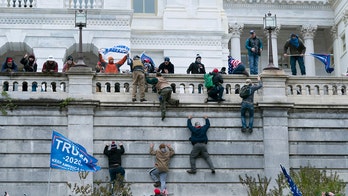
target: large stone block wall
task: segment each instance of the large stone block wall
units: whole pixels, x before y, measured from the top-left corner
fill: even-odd
[[[346,157],[347,151],[347,107],[346,78],[326,78],[304,77],[288,77],[278,73],[263,73],[262,78],[264,88],[255,95],[255,124],[254,131],[251,135],[240,133],[240,97],[235,93],[246,78],[238,76],[223,76],[230,93],[223,96],[228,100],[223,103],[203,103],[207,92],[198,93],[197,88],[202,82],[202,77],[194,74],[189,78],[185,75],[167,76],[168,80],[176,86],[176,93],[172,96],[181,100],[179,108],[168,107],[167,118],[161,122],[159,106],[156,94],[149,91],[146,95],[148,102],[130,102],[130,93],[132,89],[123,89],[119,92],[106,92],[105,84],[109,83],[114,86],[118,82],[122,88],[131,82],[129,75],[96,75],[92,72],[74,72],[45,76],[41,74],[0,74],[1,82],[0,89],[6,81],[11,88],[7,91],[17,108],[0,117],[0,158],[3,162],[0,166],[0,191],[7,191],[12,195],[54,195],[70,195],[66,182],[85,184],[99,181],[106,182],[108,177],[107,160],[102,153],[104,145],[114,140],[125,145],[126,153],[123,159],[123,164],[126,170],[126,180],[131,183],[133,195],[151,195],[153,188],[153,183],[147,172],[154,164],[154,158],[148,154],[150,143],[154,143],[156,147],[163,142],[172,144],[176,152],[172,160],[168,180],[168,190],[176,195],[247,195],[246,189],[239,183],[239,175],[264,176],[275,178],[280,172],[279,164],[296,169],[309,164],[321,169],[336,171],[344,181],[348,182]],[[70,139],[86,147],[87,151],[97,158],[102,170],[89,175],[87,179],[81,182],[76,173],[48,168],[49,164],[52,130],[56,130]],[[192,147],[188,139],[190,135],[186,127],[187,115],[194,115],[193,121],[203,121],[203,115],[209,115],[211,122],[211,127],[208,133],[209,141],[208,148],[216,168],[216,174],[212,175],[205,162],[201,158],[197,160],[198,171],[197,175],[188,175],[185,170],[189,168],[189,154]],[[30,82],[64,84],[66,88],[57,88],[55,92],[48,86],[47,91],[42,91],[40,86],[36,92],[23,91],[23,81]],[[95,88],[98,82],[102,84],[102,92],[97,92]],[[7,102],[1,98],[2,105]],[[17,83],[17,88],[11,87]],[[67,102],[68,97],[73,99]]]

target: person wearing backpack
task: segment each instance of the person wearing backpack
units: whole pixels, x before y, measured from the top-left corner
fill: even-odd
[[[208,75],[212,75],[212,77],[210,77],[212,81],[212,85],[207,86],[209,85],[206,84],[211,82],[205,82],[205,84],[207,88],[208,96],[214,100],[220,102],[220,101],[224,101],[226,100],[222,98],[224,90],[224,87],[222,86],[223,80],[222,76],[217,68],[216,68]]]
[[[258,76],[258,83],[257,85],[253,85],[251,80],[249,79],[246,80],[246,84],[241,88],[240,95],[242,98],[243,99],[241,105],[241,119],[242,127],[241,131],[244,133],[247,132],[252,133],[253,131],[254,110],[254,92],[262,87],[262,82],[260,78],[260,76]],[[249,113],[249,125],[247,128],[246,118],[246,114],[247,110]]]

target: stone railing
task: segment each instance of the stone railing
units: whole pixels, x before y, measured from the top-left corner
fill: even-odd
[[[29,8],[36,7],[36,0],[1,0],[0,3],[0,7],[5,7],[22,8]]]
[[[57,73],[50,75],[39,73],[15,73],[10,75],[3,73],[0,76],[1,80],[0,87],[1,91],[6,91],[15,98],[21,99],[50,98],[57,99],[70,97],[83,98],[88,97],[92,99],[97,99],[103,102],[126,102],[130,100],[132,89],[132,79],[131,74],[120,74],[116,75],[100,74],[96,74],[93,72],[81,73],[77,72],[65,73]],[[264,75],[262,80],[264,85],[263,89],[259,90],[255,96],[256,101],[272,101],[290,102],[296,104],[348,104],[347,89],[348,78],[344,77],[299,77],[285,76],[277,77],[269,75]],[[202,75],[173,74],[165,76],[171,84],[175,95],[182,102],[193,103],[199,103],[203,102],[207,96]],[[239,75],[224,75],[224,84],[225,90],[224,97],[227,103],[240,103],[240,98],[238,94],[240,88],[244,83],[246,78]],[[157,94],[152,92],[152,85],[146,85],[147,96],[154,96]],[[70,84],[75,84],[79,92],[72,90]],[[254,83],[257,81],[256,77],[251,77]],[[83,88],[84,84],[88,88]],[[154,75],[149,76],[154,78]]]

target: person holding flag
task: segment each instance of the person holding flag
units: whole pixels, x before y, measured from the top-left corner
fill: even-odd
[[[302,40],[298,38],[299,37],[295,34],[293,32],[290,36],[290,39],[287,40],[284,46],[284,57],[290,56],[290,63],[291,67],[292,75],[297,75],[296,65],[296,61],[298,61],[299,67],[300,67],[301,75],[306,75],[306,71],[304,63],[304,59],[303,57],[306,51],[306,48]],[[288,47],[290,51],[290,55],[287,54],[287,53]]]

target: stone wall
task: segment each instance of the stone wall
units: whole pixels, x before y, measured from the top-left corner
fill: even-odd
[[[240,132],[240,98],[235,92],[244,82],[246,78],[236,75],[224,75],[225,85],[228,89],[229,94],[225,94],[226,102],[220,104],[214,103],[203,103],[207,92],[198,93],[198,86],[203,83],[203,75],[167,75],[168,80],[176,86],[176,92],[173,96],[181,101],[180,107],[169,107],[166,119],[161,121],[158,100],[156,94],[149,91],[146,95],[147,102],[130,102],[131,82],[131,76],[126,74],[114,75],[97,75],[89,70],[78,68],[65,74],[60,73],[50,76],[46,76],[40,73],[16,73],[12,75],[0,74],[2,89],[7,81],[11,87],[17,82],[17,88],[10,88],[7,92],[17,107],[0,118],[0,158],[2,162],[0,169],[0,191],[7,191],[12,195],[70,195],[66,182],[85,184],[99,181],[106,182],[108,177],[107,160],[102,153],[104,145],[114,140],[124,144],[126,152],[123,158],[123,165],[126,170],[126,180],[131,183],[133,195],[149,195],[153,193],[153,183],[147,172],[153,165],[155,159],[148,154],[150,143],[154,143],[156,148],[161,143],[171,143],[176,153],[171,162],[167,185],[170,192],[176,195],[247,195],[246,189],[239,183],[239,175],[263,176],[272,177],[272,188],[277,174],[281,172],[279,164],[296,169],[309,164],[318,168],[337,171],[341,178],[348,182],[346,155],[348,133],[346,87],[347,79],[334,77],[323,78],[311,77],[289,77],[278,71],[263,71],[262,78],[264,87],[255,96],[255,125],[253,134],[245,134]],[[98,159],[102,170],[92,174],[83,182],[79,181],[78,174],[49,168],[52,130],[55,130],[83,146]],[[201,159],[197,160],[198,173],[191,176],[185,172],[189,167],[189,154],[192,146],[188,140],[190,135],[186,125],[187,115],[194,115],[193,121],[203,121],[203,116],[208,115],[212,123],[208,133],[209,141],[208,148],[216,168],[216,174],[212,175],[205,162]],[[35,81],[39,84],[37,92],[23,91],[23,82],[30,84]],[[59,85],[54,91],[50,84],[63,84],[64,88]],[[117,83],[121,87],[119,92],[113,92]],[[111,85],[110,92],[105,92],[107,84]],[[97,83],[101,84],[101,92],[97,92]],[[44,81],[49,85],[41,91]],[[255,83],[256,78],[250,77]],[[2,104],[7,102],[2,98]]]

